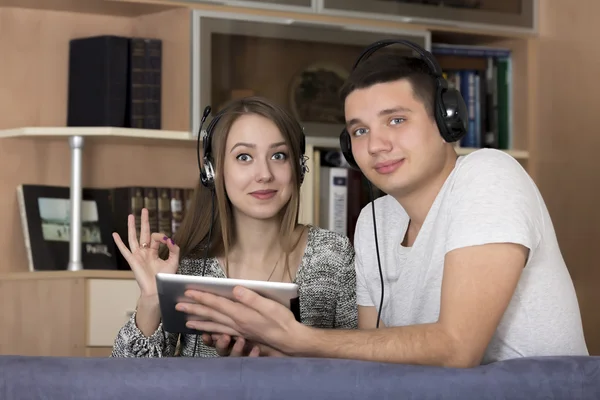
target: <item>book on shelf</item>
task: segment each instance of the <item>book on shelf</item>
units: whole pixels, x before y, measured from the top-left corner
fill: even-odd
[[[70,187],[22,184],[17,187],[17,198],[28,262],[28,271],[43,271],[66,270],[70,260]],[[103,189],[86,188],[82,190],[81,219],[81,260],[85,269],[105,269],[112,270],[116,269],[116,248],[112,235],[111,208],[108,191]]]
[[[370,186],[367,180],[361,172],[352,168],[346,163],[340,150],[315,149],[313,153],[314,163],[314,213],[315,217],[313,223],[321,228],[328,229],[348,237],[352,243],[358,218],[363,208],[371,202],[371,195],[375,199],[385,194],[378,189]]]
[[[115,34],[76,38],[69,41],[67,126],[106,126],[148,129],[161,129],[162,54],[162,43],[161,39],[117,36]]]
[[[141,208],[146,207],[149,213],[150,232],[160,232],[170,237],[177,231],[185,215],[186,203],[191,198],[192,188],[130,186],[126,187],[96,188],[83,188],[81,213],[82,227],[82,261],[84,269],[119,270],[129,270],[130,268],[117,247],[112,236],[112,232],[117,232],[128,248],[128,232],[127,221],[129,213],[135,216],[136,235],[139,239],[141,223]],[[17,187],[18,204],[20,212],[24,241],[28,259],[28,270],[33,271],[66,270],[69,262],[70,236],[70,188],[65,186],[31,185],[23,184]]]
[[[459,143],[459,147],[478,148],[483,147],[510,150],[512,146],[511,107],[511,50],[485,46],[433,43],[431,49],[442,69],[450,87],[457,88],[461,93],[467,106],[469,117],[467,134]]]

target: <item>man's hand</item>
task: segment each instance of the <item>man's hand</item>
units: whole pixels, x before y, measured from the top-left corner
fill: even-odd
[[[179,303],[176,308],[180,310],[207,320],[203,321],[192,320],[187,322],[187,326],[200,331],[225,334],[231,336],[242,337],[253,342],[269,346],[282,353],[289,353],[285,350],[293,346],[297,342],[303,340],[303,331],[307,328],[295,320],[294,316],[290,310],[275,301],[265,298],[248,289],[241,287],[236,287],[233,292],[237,301],[232,301],[223,297],[213,295],[208,293],[192,290],[186,291],[185,296],[193,300],[198,304]]]
[[[243,337],[233,338],[225,334],[203,334],[202,339],[206,346],[214,347],[218,355],[222,357],[285,357],[286,355],[264,344],[258,344],[251,342],[247,342]],[[231,345],[233,339],[234,345]]]

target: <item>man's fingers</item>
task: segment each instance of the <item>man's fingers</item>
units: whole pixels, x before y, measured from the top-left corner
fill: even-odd
[[[269,314],[268,310],[272,307],[273,302],[259,295],[255,292],[249,289],[245,288],[241,286],[236,286],[233,291],[233,293],[238,302],[245,305],[261,314]]]
[[[231,350],[230,355],[232,357],[240,357],[244,356],[244,350],[246,342],[244,338],[242,337],[238,337],[235,341],[235,342]]]
[[[210,321],[189,321],[185,324],[188,328],[197,330],[203,332],[209,332],[225,334],[232,336],[243,336],[239,332],[225,325],[217,323]]]
[[[220,337],[215,342],[215,349],[218,355],[222,357],[225,357],[230,355],[230,348],[231,338],[227,335],[220,335]]]
[[[234,329],[237,329],[237,325],[232,319],[225,315],[206,306],[200,304],[182,303],[176,303],[176,309],[183,312],[187,314],[190,320],[195,320],[199,319],[204,320],[209,320],[221,324],[229,326]]]
[[[248,356],[251,357],[259,357],[261,355],[260,348],[256,345],[254,345]]]

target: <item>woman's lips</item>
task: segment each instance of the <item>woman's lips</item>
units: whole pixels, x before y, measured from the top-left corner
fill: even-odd
[[[262,200],[266,200],[271,198],[274,197],[277,192],[276,190],[256,190],[258,191],[251,192],[250,195],[258,199]]]

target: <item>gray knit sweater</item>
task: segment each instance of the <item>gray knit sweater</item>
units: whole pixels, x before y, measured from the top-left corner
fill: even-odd
[[[356,278],[354,264],[354,250],[347,237],[313,226],[309,226],[306,249],[296,275],[295,281],[299,286],[299,295],[302,324],[322,328],[334,328],[357,329]],[[161,323],[156,331],[147,338],[136,326],[134,313],[128,321],[119,331],[113,347],[112,357],[168,357],[177,355],[182,356],[219,357],[214,349],[205,345],[199,335],[180,335],[164,331]],[[201,275],[202,259],[182,258],[178,273],[189,275]],[[206,276],[226,278],[224,272],[215,258],[209,258],[206,264]]]

